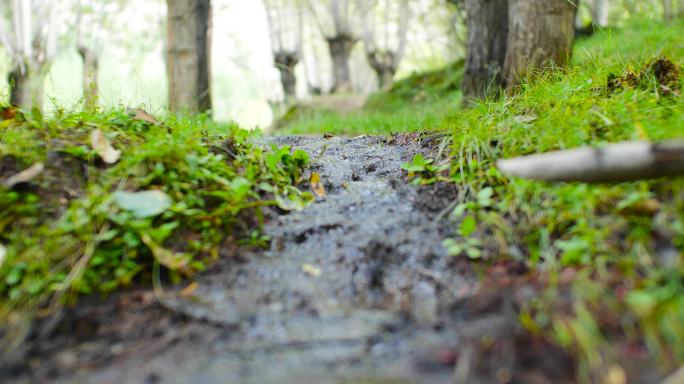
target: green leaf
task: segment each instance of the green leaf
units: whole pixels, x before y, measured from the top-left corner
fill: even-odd
[[[461,236],[465,237],[469,237],[471,235],[476,231],[477,227],[477,223],[474,217],[470,216],[466,216],[463,220],[460,227],[460,232]]]
[[[482,254],[481,250],[478,248],[471,247],[467,247],[466,250],[466,254],[467,254],[469,258],[474,260],[476,259],[480,259]]]
[[[453,239],[445,239],[442,243],[442,244],[447,250],[450,256],[459,256],[464,250],[464,246]]]
[[[246,178],[242,177],[236,177],[231,183],[231,188],[234,194],[235,194],[236,200],[242,200],[247,194],[250,190],[252,184]]]
[[[631,308],[637,315],[641,317],[645,317],[651,314],[655,309],[657,305],[658,300],[655,296],[647,292],[641,291],[638,291],[629,293],[626,299],[627,302]]]
[[[477,195],[478,204],[482,207],[488,207],[492,205],[491,197],[492,197],[494,192],[492,188],[491,187],[487,187],[480,191]]]
[[[171,198],[162,191],[154,190],[155,191],[134,192],[136,193],[126,192],[117,192],[112,195],[114,202],[121,208],[132,213],[136,218],[145,218],[157,216],[171,207],[172,203]]]
[[[300,167],[305,167],[309,162],[309,156],[307,152],[303,150],[299,149],[298,149],[294,151],[293,156],[296,165]]]
[[[26,264],[20,263],[12,268],[9,272],[5,278],[5,283],[10,286],[16,285],[23,279],[24,273],[26,269]]]

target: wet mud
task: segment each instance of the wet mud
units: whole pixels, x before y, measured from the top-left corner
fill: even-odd
[[[441,244],[456,226],[439,213],[456,198],[458,191],[451,185],[410,186],[400,165],[419,153],[435,157],[436,143],[415,134],[390,137],[324,138],[290,137],[263,139],[264,146],[273,142],[307,150],[312,159],[312,171],[321,174],[328,195],[301,212],[273,212],[264,230],[272,238],[270,250],[227,248],[216,265],[182,286],[127,292],[107,299],[87,298],[74,308],[67,308],[51,326],[38,324],[23,365],[11,371],[12,382],[117,383],[555,383],[573,382],[574,363],[566,354],[523,332],[517,324],[516,303],[536,294],[534,285],[524,278],[529,272],[515,265],[477,266],[466,260],[449,256]],[[497,271],[484,288],[480,281],[488,269]]]

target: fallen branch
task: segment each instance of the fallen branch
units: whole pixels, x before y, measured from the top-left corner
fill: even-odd
[[[684,382],[684,367],[681,367],[670,376],[665,379],[661,384],[676,384]]]
[[[622,182],[656,178],[675,175],[684,175],[684,141],[654,142],[626,142],[608,145],[602,148],[586,147],[497,161],[497,168],[506,175],[530,179],[550,181],[609,182]]]

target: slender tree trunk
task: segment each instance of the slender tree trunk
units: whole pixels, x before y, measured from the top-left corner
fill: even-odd
[[[673,19],[673,13],[672,0],[662,0],[663,10],[664,20],[668,21]]]
[[[44,81],[47,70],[42,68],[36,69],[32,69],[27,66],[23,71],[17,66],[9,73],[8,80],[11,89],[10,96],[10,104],[21,108],[25,110],[30,110],[35,107],[42,111],[44,96]]]
[[[333,91],[339,93],[346,93],[352,91],[351,73],[350,69],[349,60],[351,52],[356,42],[354,38],[348,35],[343,34],[327,39],[333,64],[334,87]]]
[[[378,78],[379,89],[387,89],[391,88],[397,68],[397,59],[395,54],[391,52],[384,52],[375,50],[377,51],[371,51],[367,53],[367,59],[369,64],[376,74]]]
[[[167,32],[167,68],[169,92],[169,110],[176,112],[184,112],[191,113],[208,111],[211,107],[210,68],[210,57],[211,39],[210,34],[211,4],[210,0],[167,0],[168,13]]]
[[[684,18],[684,0],[679,0],[678,13],[678,17],[680,18]]]
[[[505,57],[508,32],[508,0],[465,0],[468,33],[467,56],[465,71],[462,87],[464,101],[468,102],[474,99],[484,98],[488,96],[496,97],[504,85],[504,79],[502,74]]]
[[[594,24],[602,28],[607,27],[609,22],[610,8],[609,0],[594,0],[592,6],[592,20]]]
[[[296,53],[288,52],[278,52],[275,56],[275,64],[280,73],[281,81],[286,101],[292,100],[296,98],[296,86],[297,82],[295,72],[295,68],[299,61],[299,57]]]
[[[92,50],[84,46],[79,46],[78,50],[83,62],[83,96],[86,109],[91,109],[97,106],[98,100],[98,79],[99,59],[96,53]]]
[[[575,32],[575,20],[578,7],[572,2],[565,0],[510,0],[509,7],[509,31],[506,57],[504,68],[507,89],[511,89],[519,85],[521,80],[534,74],[536,70],[554,67],[564,67],[570,62]]]
[[[379,88],[385,90],[389,90],[393,85],[394,81],[395,69],[386,69],[379,72],[376,71],[376,75],[378,76],[378,80]]]

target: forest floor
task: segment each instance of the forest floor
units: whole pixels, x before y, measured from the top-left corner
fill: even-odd
[[[655,383],[684,363],[684,178],[673,178],[617,184],[548,183],[505,177],[495,166],[497,160],[548,151],[631,140],[661,141],[684,137],[683,22],[660,26],[644,21],[579,41],[571,68],[551,72],[523,86],[516,95],[461,109],[458,88],[463,71],[462,61],[434,73],[414,75],[369,98],[363,111],[343,115],[311,110],[285,120],[279,137],[255,137],[235,126],[217,124],[204,117],[155,119],[140,110],[60,113],[48,119],[9,108],[0,109],[0,295],[0,366],[14,362],[12,371],[0,369],[0,381],[65,382],[422,383],[561,383],[566,382]],[[111,154],[121,158],[106,165],[103,160]]]
[[[294,137],[263,139],[306,150],[312,158],[311,170],[320,174],[328,193],[303,211],[281,214],[272,211],[264,230],[272,239],[271,250],[225,248],[226,257],[200,275],[188,287],[168,288],[163,294],[147,288],[118,294],[105,301],[84,298],[78,306],[65,309],[58,323],[50,322],[38,325],[18,382],[184,383],[453,383],[455,376],[468,383],[521,382],[528,383],[573,382],[574,363],[566,353],[520,330],[515,312],[515,302],[536,293],[524,264],[498,263],[477,271],[467,260],[450,257],[441,242],[454,224],[440,214],[457,195],[453,183],[418,188],[407,184],[401,166],[419,153],[433,156],[439,140],[415,133],[385,137],[328,138]]]

